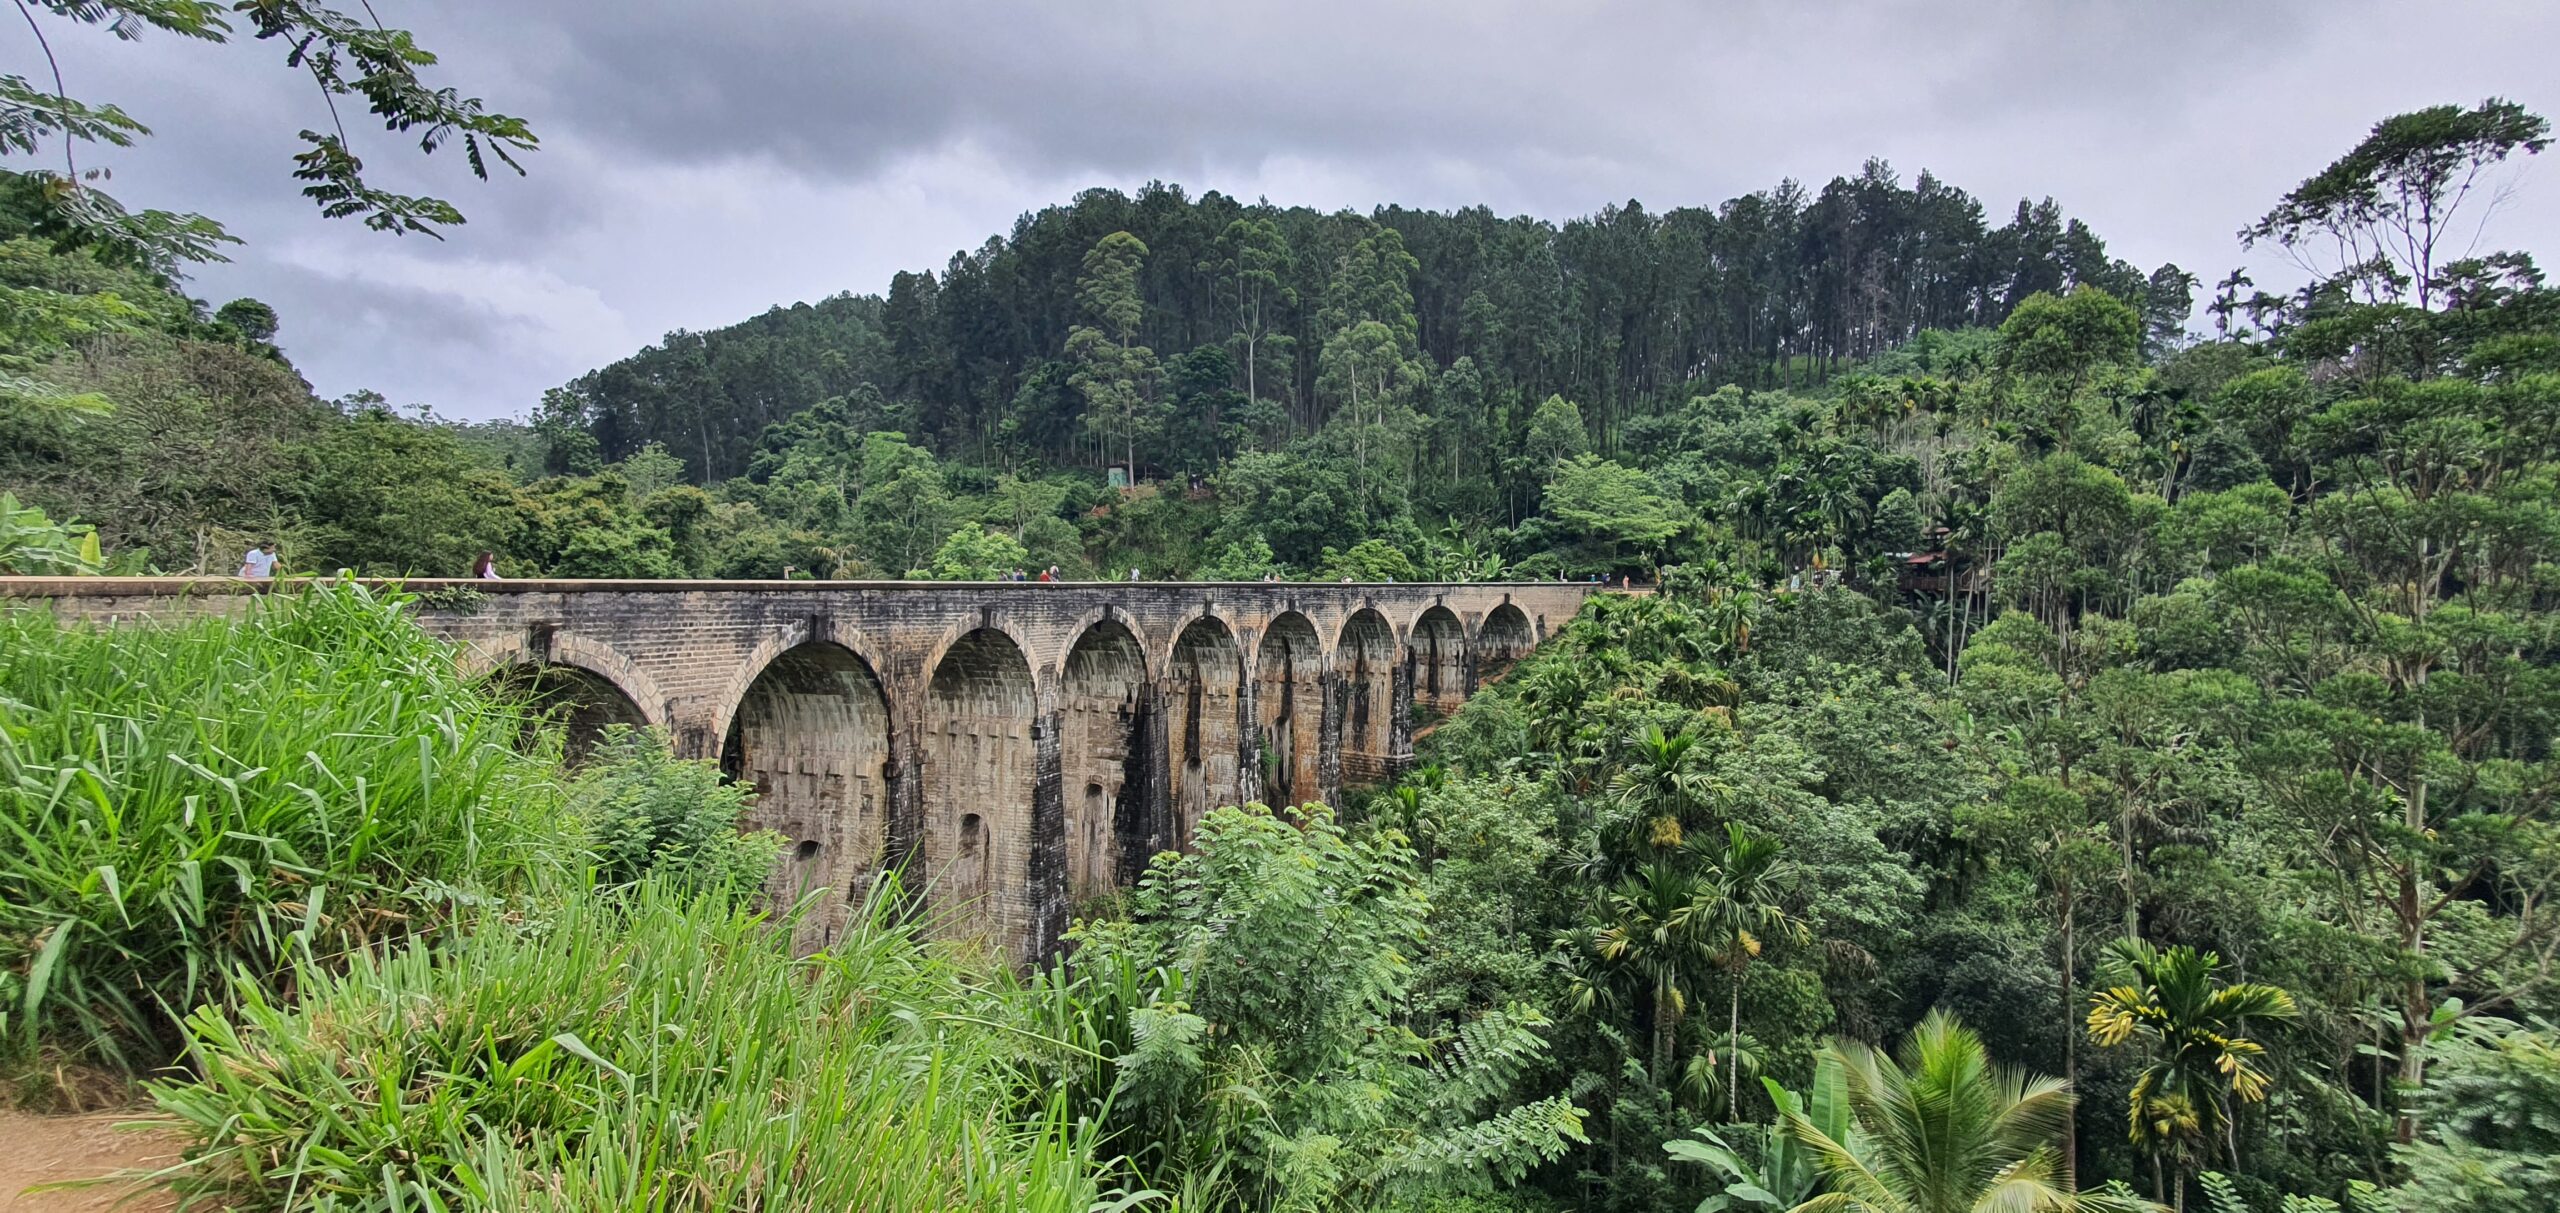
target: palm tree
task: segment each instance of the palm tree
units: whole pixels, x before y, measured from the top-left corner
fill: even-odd
[[[1942,1012],[1933,1012],[1913,1030],[1898,1057],[1888,1057],[1856,1041],[1836,1041],[1830,1052],[1840,1060],[1854,1129],[1844,1137],[1825,1130],[1791,1107],[1783,1112],[1787,1130],[1814,1153],[1829,1190],[1794,1207],[1796,1213],[2145,1213],[2158,1207],[2137,1199],[2071,1192],[2061,1173],[2057,1142],[2072,1096],[2060,1080],[1992,1066],[1979,1036]]]
[[[1757,834],[1739,822],[1728,822],[1721,845],[1704,846],[1702,907],[1717,964],[1730,978],[1729,1026],[1726,1041],[1739,1045],[1739,994],[1749,964],[1761,954],[1766,940],[1779,937],[1802,944],[1812,937],[1808,927],[1784,908],[1797,874],[1782,858],[1783,845],[1773,837]],[[1738,1120],[1739,1074],[1724,1083],[1728,1096],[1728,1120]]]
[[[1607,786],[1612,802],[1633,814],[1636,852],[1675,850],[1682,845],[1685,820],[1706,791],[1705,777],[1693,769],[1689,759],[1697,739],[1690,733],[1667,734],[1656,724],[1631,737],[1629,760],[1612,775]]]
[[[1625,878],[1606,897],[1608,924],[1592,938],[1592,948],[1602,960],[1640,977],[1652,995],[1652,1076],[1658,1086],[1671,1083],[1677,1025],[1687,1009],[1689,977],[1714,960],[1699,908],[1703,886],[1693,874],[1658,861]]]
[[[2221,984],[2219,956],[2183,945],[2160,949],[2144,940],[2127,938],[2111,942],[2106,950],[2114,984],[2094,995],[2087,1022],[2090,1038],[2101,1047],[2116,1047],[2139,1035],[2147,1040],[2151,1056],[2138,1075],[2127,1102],[2131,1139],[2154,1152],[2182,1154],[2186,1137],[2222,1138],[2234,1171],[2240,1169],[2229,1097],[2252,1103],[2264,1098],[2270,1079],[2255,1063],[2265,1049],[2246,1034],[2259,1023],[2296,1017],[2300,1011],[2287,991],[2262,983]],[[2185,1166],[2174,1167],[2181,1193]]]

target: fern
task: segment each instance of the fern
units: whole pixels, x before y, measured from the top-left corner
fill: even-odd
[[[1545,1057],[1547,1045],[1538,1031],[1548,1023],[1535,1009],[1518,1004],[1489,1012],[1460,1027],[1446,1048],[1430,1060],[1431,1081],[1424,1108],[1432,1118],[1467,1114],[1508,1094],[1522,1073]]]
[[[1516,1183],[1532,1166],[1560,1157],[1568,1144],[1586,1141],[1582,1129],[1583,1113],[1562,1097],[1550,1097],[1512,1108],[1491,1117],[1426,1134],[1383,1154],[1380,1187],[1392,1193],[1447,1188],[1482,1191],[1493,1185]]]
[[[2230,1177],[2218,1171],[2206,1171],[2198,1176],[2198,1182],[2207,1194],[2212,1213],[2254,1213],[2237,1189]]]

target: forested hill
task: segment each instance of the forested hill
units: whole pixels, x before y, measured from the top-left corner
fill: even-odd
[[[1516,447],[1535,403],[1553,394],[1578,402],[1598,444],[1613,451],[1625,424],[1684,402],[1702,385],[1798,386],[1930,330],[1995,325],[2032,294],[2092,285],[2138,306],[2153,334],[2175,334],[2191,307],[2193,279],[2173,264],[2149,273],[2109,255],[2099,235],[2051,201],[2021,202],[2002,224],[1975,198],[1924,173],[1907,186],[1881,161],[1811,192],[1792,181],[1717,205],[1653,211],[1634,201],[1560,224],[1469,209],[1321,213],[1153,184],[1133,196],[1100,189],[1020,218],[1011,234],[954,255],[942,272],[899,273],[882,296],[844,294],[708,332],[684,332],[549,393],[542,410],[553,434],[584,429],[611,462],[660,442],[699,484],[748,474],[763,431],[822,401],[846,397],[861,424],[904,431],[945,457],[998,465],[1098,466],[1132,459],[1148,474],[1208,472],[1242,450],[1275,449],[1354,409],[1410,410],[1429,420],[1454,471]],[[1079,327],[1108,339],[1107,378],[1128,383],[1132,397],[1095,407],[1096,346],[1071,350]],[[1126,270],[1137,296],[1127,309],[1095,292]],[[575,470],[578,451],[562,448],[556,470]],[[1118,232],[1135,239],[1098,252]]]

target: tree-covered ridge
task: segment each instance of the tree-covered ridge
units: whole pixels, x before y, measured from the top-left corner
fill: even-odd
[[[1478,208],[1325,213],[1154,184],[1133,195],[1101,189],[1022,217],[1009,235],[955,255],[942,272],[900,273],[883,296],[842,295],[706,333],[672,333],[663,344],[580,378],[546,400],[545,416],[589,431],[606,461],[661,443],[702,483],[746,473],[764,427],[864,386],[880,394],[885,428],[901,429],[946,457],[1006,466],[1025,459],[1072,467],[1122,461],[1129,452],[1087,422],[1073,333],[1090,325],[1092,251],[1121,232],[1133,299],[1118,309],[1116,342],[1148,348],[1164,365],[1152,400],[1171,414],[1141,432],[1136,461],[1154,473],[1205,473],[1241,452],[1276,448],[1357,410],[1361,384],[1378,385],[1429,423],[1428,456],[1456,479],[1505,475],[1488,457],[1512,449],[1537,402],[1553,394],[1582,402],[1601,444],[1614,447],[1623,424],[1673,408],[1699,384],[1802,385],[1931,330],[1995,324],[2031,295],[2091,285],[2140,304],[2155,332],[2173,335],[2189,309],[2193,279],[2172,265],[2148,274],[2107,254],[2103,240],[2052,202],[2021,203],[2004,223],[1971,196],[1925,173],[1909,185],[1880,161],[1813,191],[1792,181],[1715,206],[1653,211],[1634,201],[1560,224]]]

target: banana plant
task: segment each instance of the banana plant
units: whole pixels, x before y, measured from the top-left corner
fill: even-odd
[[[1793,1092],[1772,1079],[1760,1079],[1778,1110],[1777,1122],[1762,1129],[1756,1154],[1746,1152],[1707,1125],[1692,1130],[1699,1140],[1676,1139],[1663,1144],[1671,1158],[1708,1165],[1726,1182],[1723,1188],[1702,1200],[1695,1213],[1724,1213],[1729,1210],[1791,1210],[1816,1194],[1821,1177],[1811,1151],[1785,1128],[1790,1115],[1801,1115],[1835,1141],[1847,1141],[1853,1130],[1840,1062],[1827,1054],[1818,1061],[1811,1088],[1803,1093]]]
[[[53,523],[40,508],[22,507],[12,494],[0,493],[0,574],[47,576],[99,574],[106,564],[94,528],[72,522]]]

